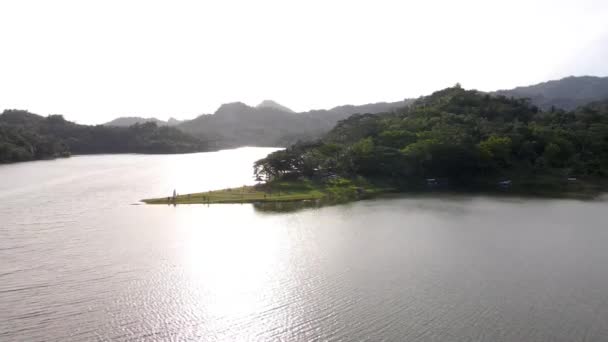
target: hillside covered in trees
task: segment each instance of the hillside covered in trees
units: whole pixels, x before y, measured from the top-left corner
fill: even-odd
[[[407,99],[402,101],[340,106],[325,110],[313,110],[299,113],[268,99],[254,107],[238,102],[222,105],[214,114],[202,115],[192,120],[180,121],[174,119],[163,121],[154,118],[122,117],[100,126],[77,125],[56,115],[44,117],[24,111],[7,110],[0,114],[0,162],[38,159],[74,153],[177,153],[247,146],[289,146],[302,141],[295,148],[323,143],[341,145],[360,143],[352,137],[371,138],[365,141],[374,145],[374,152],[399,153],[399,160],[403,159],[405,154],[412,158],[414,148],[422,148],[420,144],[440,141],[436,132],[465,132],[469,143],[481,144],[483,139],[493,138],[479,146],[489,146],[507,142],[502,138],[510,138],[510,157],[502,163],[501,172],[521,168],[522,149],[534,151],[534,156],[527,159],[535,171],[545,164],[554,169],[558,161],[547,162],[551,154],[544,155],[547,130],[558,137],[549,150],[556,146],[560,149],[559,159],[567,155],[573,158],[568,165],[575,174],[580,166],[590,167],[587,146],[581,145],[580,136],[573,137],[572,128],[580,129],[582,112],[602,105],[598,100],[608,98],[608,77],[566,77],[565,79],[490,93],[468,92],[449,101],[465,96],[469,104],[453,103],[446,109],[436,101],[448,101],[440,95],[448,90],[415,100]],[[475,166],[490,176],[497,163],[495,150],[492,164],[489,160],[482,160]],[[426,175],[433,173],[426,170],[437,162],[424,161]],[[402,151],[411,140],[417,143],[406,153]],[[392,137],[389,143],[387,136],[404,133],[410,137]],[[564,117],[572,121],[556,123],[557,117]],[[359,166],[357,172],[367,172],[368,166]],[[366,132],[374,126],[383,132]],[[600,121],[586,128],[596,130]],[[471,149],[461,157],[472,158]],[[442,124],[442,128],[430,124],[436,121]],[[427,112],[430,107],[442,114]],[[522,139],[531,139],[522,147]],[[523,129],[531,130],[534,134],[524,133]],[[569,134],[554,133],[561,129]],[[343,132],[344,138],[338,138],[338,132]],[[508,129],[520,131],[519,136]],[[430,120],[426,126],[421,123]],[[415,101],[414,107],[407,109]],[[542,129],[542,137],[537,136]],[[323,169],[328,165],[318,165]],[[431,135],[432,139],[422,138]],[[364,146],[359,144],[354,149]]]
[[[464,186],[487,182],[494,184],[498,181],[507,179],[530,180],[551,177],[563,179],[578,177],[593,177],[602,178],[608,176],[608,101],[592,103],[573,111],[555,110],[543,111],[525,99],[517,99],[491,95],[473,90],[465,90],[458,85],[419,99],[410,106],[397,112],[374,115],[354,115],[342,121],[322,139],[315,142],[295,144],[284,150],[278,151],[255,163],[254,170],[259,179],[312,178],[335,177],[377,179],[404,187],[425,184],[430,178]]]
[[[207,147],[198,139],[192,137],[172,127],[160,127],[153,123],[138,124],[128,127],[90,126],[77,124],[67,121],[60,115],[53,115],[45,117],[20,110],[5,110],[0,116],[0,163],[32,160],[65,156],[72,154],[111,153],[179,153],[201,151]]]
[[[415,100],[407,99],[401,101],[372,103],[361,105],[344,105],[325,110],[312,110],[298,113],[282,105],[270,100],[265,100],[255,107],[239,102],[223,104],[215,113],[201,115],[191,120],[180,121],[173,119],[165,121],[154,118],[130,117],[120,117],[104,125],[126,127],[138,123],[155,122],[160,126],[164,125],[173,126],[208,143],[211,148],[216,149],[246,146],[288,146],[298,141],[309,141],[321,138],[335,126],[338,121],[345,119],[354,114],[374,114],[393,111],[405,107]],[[608,77],[580,76],[582,77],[570,77],[538,84],[493,92],[488,94],[519,98],[530,98],[530,103],[544,110],[557,109],[572,110],[583,105],[608,98]]]

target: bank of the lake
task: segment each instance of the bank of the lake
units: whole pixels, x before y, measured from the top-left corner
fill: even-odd
[[[524,178],[513,180],[502,181],[480,180],[476,183],[464,185],[450,185],[447,180],[429,180],[429,182],[418,182],[405,185],[393,184],[387,181],[370,181],[359,178],[351,180],[342,178],[338,178],[328,181],[313,181],[308,179],[292,180],[279,180],[255,185],[209,191],[157,198],[145,199],[141,201],[148,204],[202,204],[229,203],[275,203],[307,201],[314,201],[326,203],[343,203],[376,197],[380,195],[434,193],[439,195],[448,194],[479,195],[510,196],[548,198],[580,199],[585,200],[593,199],[608,191],[608,186],[605,180],[599,179],[570,179],[547,176],[535,178]]]
[[[224,203],[274,203],[308,201],[346,202],[373,197],[378,195],[397,191],[397,189],[389,186],[383,186],[363,181],[354,181],[343,179],[337,179],[327,182],[304,180],[289,181],[285,180],[277,181],[261,184],[196,193],[141,200],[148,204],[194,204],[201,203],[205,204]]]

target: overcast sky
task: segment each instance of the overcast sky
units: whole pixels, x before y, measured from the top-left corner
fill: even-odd
[[[1,0],[0,5],[0,109],[19,108],[45,115],[58,113],[80,123],[102,123],[119,116],[145,116],[191,118],[203,113],[213,113],[221,103],[240,101],[253,105],[265,99],[272,99],[297,111],[416,97],[459,82],[466,88],[493,90],[531,84],[572,75],[608,75],[608,0],[577,0],[443,1],[343,1],[317,0],[295,1],[195,1],[109,0],[97,1]]]

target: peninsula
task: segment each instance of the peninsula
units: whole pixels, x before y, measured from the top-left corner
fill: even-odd
[[[402,110],[378,114],[355,114],[340,122],[322,139],[294,144],[285,149],[272,153],[254,164],[254,175],[263,185],[182,196],[175,199],[148,199],[145,203],[163,203],[171,200],[176,203],[228,203],[315,200],[325,198],[355,199],[384,192],[440,191],[461,192],[496,192],[523,195],[562,197],[593,198],[607,189],[608,173],[608,101],[594,102],[571,111],[552,108],[545,111],[526,100],[468,90],[456,85],[420,99]]]
[[[286,180],[281,180],[250,186],[245,186],[205,192],[141,200],[145,203],[150,204],[187,204],[242,203],[271,203],[284,202],[315,201],[337,203],[366,198],[396,190],[392,188],[374,185],[362,181],[358,182],[340,178],[334,178],[326,181],[314,181],[301,179],[292,181]]]

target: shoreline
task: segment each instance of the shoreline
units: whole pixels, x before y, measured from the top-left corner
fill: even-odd
[[[321,205],[344,203],[384,196],[425,195],[483,195],[505,197],[544,198],[563,199],[594,200],[607,192],[608,188],[601,183],[582,182],[574,184],[558,183],[524,183],[518,184],[508,189],[502,189],[485,184],[467,187],[447,187],[431,188],[418,186],[409,188],[377,185],[368,182],[354,181],[341,179],[336,182],[324,183],[307,180],[289,181],[276,181],[269,183],[180,195],[174,198],[172,196],[142,199],[141,202],[152,205],[163,204],[169,205],[186,204],[242,204],[246,203],[261,204],[305,202],[313,202]]]
[[[214,204],[223,203],[227,204],[254,203],[318,202],[320,201],[345,202],[358,200],[396,191],[395,189],[356,185],[351,183],[329,184],[307,181],[276,181],[276,182],[247,186],[180,195],[174,198],[173,196],[145,199],[140,201],[146,204]]]

